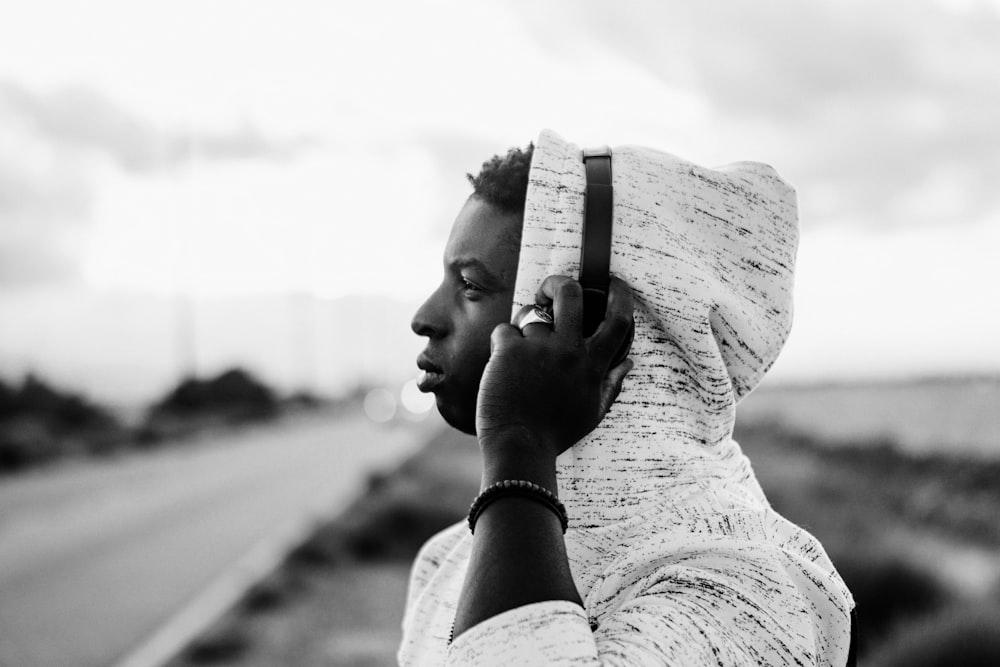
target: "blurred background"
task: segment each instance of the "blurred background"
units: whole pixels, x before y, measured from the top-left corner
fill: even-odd
[[[441,422],[411,382],[422,341],[409,330],[409,317],[441,277],[440,258],[451,223],[470,190],[464,175],[512,145],[524,146],[548,126],[579,145],[636,143],[656,147],[709,166],[747,159],[771,163],[798,190],[801,224],[794,333],[764,385],[739,408],[749,442],[781,442],[811,455],[797,471],[777,470],[786,455],[774,455],[776,497],[834,461],[855,481],[860,460],[876,477],[902,480],[884,515],[914,524],[884,559],[895,574],[921,564],[895,558],[914,551],[980,577],[943,576],[939,606],[995,583],[1000,435],[1000,317],[996,313],[1000,238],[1000,3],[994,0],[853,1],[554,2],[152,2],[40,0],[0,6],[0,468],[0,545],[78,523],[63,512],[58,521],[24,498],[47,498],[44,507],[78,507],[84,492],[102,517],[154,482],[128,466],[165,466],[167,443],[197,441],[213,451],[254,440],[302,442],[303,452],[337,439],[368,443],[373,459],[337,451],[323,464],[345,469],[340,499],[303,492],[303,506],[340,507],[366,489],[385,488],[386,471],[436,437]],[[35,652],[48,617],[29,582],[48,581],[45,596],[57,593],[55,573],[22,569],[30,554],[54,553],[48,542],[0,553],[15,574],[1,575],[0,664],[105,664],[163,625],[164,615],[148,617],[129,639],[89,640],[91,647]],[[396,637],[363,638],[329,664],[381,664]],[[108,501],[115,474],[86,467],[129,468],[133,486]],[[833,492],[871,506],[874,486]],[[828,541],[851,544],[858,530],[837,524]],[[196,595],[215,574],[196,576],[178,604]],[[265,526],[231,551],[233,558],[272,530]],[[65,547],[65,564],[79,561],[80,545]],[[278,463],[264,455],[254,465],[269,471]],[[474,461],[455,476],[476,479]]]

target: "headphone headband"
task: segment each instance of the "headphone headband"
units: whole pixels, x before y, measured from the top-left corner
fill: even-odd
[[[583,154],[586,176],[583,234],[581,250],[579,281],[583,287],[584,305],[584,336],[591,336],[605,316],[610,279],[610,254],[612,239],[613,213],[613,201],[611,151],[608,146],[594,149],[584,149]]]

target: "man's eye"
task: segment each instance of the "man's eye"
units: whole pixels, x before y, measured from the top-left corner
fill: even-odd
[[[481,292],[482,288],[463,277],[462,276],[461,281],[465,290],[471,292]]]

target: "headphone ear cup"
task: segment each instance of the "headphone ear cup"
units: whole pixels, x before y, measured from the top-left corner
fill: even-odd
[[[583,336],[588,338],[594,334],[605,317],[607,305],[607,295],[606,291],[594,288],[589,288],[583,287],[583,325],[582,329]]]
[[[595,333],[606,315],[607,303],[607,293],[601,290],[584,288],[583,293],[583,337],[590,337]],[[610,367],[615,367],[628,357],[634,339],[635,325],[633,320],[627,334],[615,356]]]

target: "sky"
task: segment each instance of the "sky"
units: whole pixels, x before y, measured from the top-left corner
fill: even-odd
[[[185,372],[209,373],[241,363],[281,386],[333,390],[359,381],[392,382],[411,375],[421,341],[408,330],[409,315],[440,278],[440,256],[452,221],[469,191],[464,176],[492,155],[534,139],[544,127],[580,145],[648,145],[709,166],[747,159],[771,163],[798,191],[801,228],[793,334],[771,375],[777,380],[812,381],[1000,371],[1000,317],[995,312],[1000,274],[994,257],[1000,242],[1000,3],[996,0],[775,1],[466,2],[155,1],[0,3],[0,378],[32,371],[105,400],[145,401]]]

